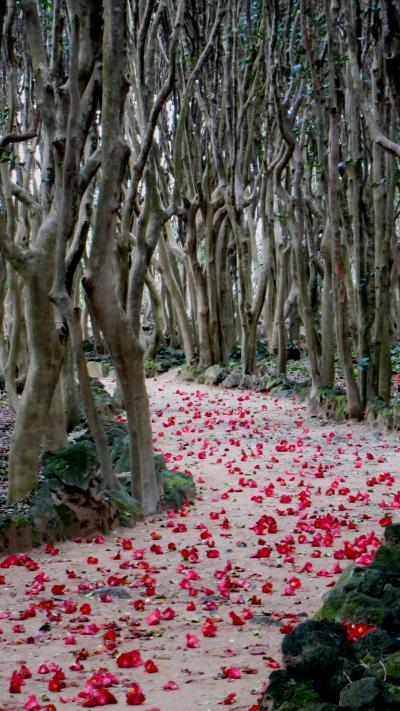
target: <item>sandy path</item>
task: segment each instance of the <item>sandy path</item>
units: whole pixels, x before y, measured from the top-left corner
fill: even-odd
[[[17,564],[0,570],[0,624],[1,632],[0,709],[24,709],[27,699],[34,694],[41,709],[78,709],[86,699],[78,697],[95,670],[108,670],[119,683],[108,687],[121,709],[127,708],[126,692],[135,682],[146,696],[140,708],[165,711],[180,709],[256,709],[257,698],[270,670],[279,662],[279,649],[283,631],[317,610],[322,596],[351,557],[368,563],[382,535],[382,520],[396,519],[400,501],[398,436],[380,434],[361,424],[326,425],[309,416],[307,406],[294,399],[180,384],[172,373],[148,382],[152,406],[156,449],[167,455],[168,466],[192,472],[200,495],[195,505],[95,541],[60,544],[57,551],[40,549],[32,554],[37,570]],[[118,668],[119,654],[138,649],[143,661],[153,660],[159,670],[151,674],[152,665]],[[84,595],[85,588],[106,584],[111,575],[127,597]],[[19,670],[23,662],[32,673],[18,695],[8,693],[11,673]],[[56,672],[37,673],[41,663],[60,667],[59,692],[47,689]],[[114,681],[103,676],[98,684]],[[132,700],[142,701],[140,691]]]

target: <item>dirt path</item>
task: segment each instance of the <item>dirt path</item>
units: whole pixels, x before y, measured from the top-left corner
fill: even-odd
[[[156,449],[167,456],[168,466],[192,472],[200,495],[195,505],[97,540],[67,543],[31,554],[36,564],[0,566],[0,626],[1,630],[0,709],[73,709],[96,705],[95,700],[113,694],[120,709],[127,708],[126,691],[135,683],[141,686],[127,696],[147,710],[217,709],[225,705],[234,709],[255,710],[258,696],[271,668],[278,666],[282,634],[319,607],[321,598],[351,558],[368,564],[379,542],[385,521],[397,519],[400,502],[398,436],[380,434],[361,424],[324,425],[308,415],[307,405],[289,398],[281,399],[245,391],[229,391],[179,383],[172,373],[148,382],[152,405]],[[10,676],[24,664],[32,674],[18,694],[9,693]],[[95,595],[89,588],[116,585]],[[136,651],[140,653],[121,658],[121,653]],[[123,663],[140,666],[119,667]],[[94,671],[104,674],[93,678]]]

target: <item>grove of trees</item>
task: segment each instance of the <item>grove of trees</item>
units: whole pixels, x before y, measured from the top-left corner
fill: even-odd
[[[143,309],[151,309],[154,329],[147,356],[154,358],[162,341],[183,347],[187,364],[227,364],[231,352],[240,345],[243,376],[256,372],[256,340],[262,335],[277,358],[277,374],[286,376],[288,342],[302,344],[309,357],[312,394],[335,386],[335,358],[339,359],[350,416],[358,418],[375,399],[388,404],[391,398],[391,348],[400,330],[400,261],[399,222],[400,190],[400,6],[395,0],[174,0],[7,0],[1,3],[0,128],[0,362],[9,401],[17,415],[9,455],[9,502],[17,502],[36,486],[41,452],[62,447],[78,420],[78,389],[82,399],[106,484],[115,484],[107,440],[92,394],[83,347],[89,329],[99,350],[106,348],[112,359],[127,415],[133,494],[147,514],[157,509],[159,492],[154,469],[150,416],[145,384],[141,324]]]

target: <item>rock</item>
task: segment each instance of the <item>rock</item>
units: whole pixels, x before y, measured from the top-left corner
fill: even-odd
[[[99,380],[95,378],[91,378],[91,386],[98,412],[102,415],[106,416],[111,414],[116,415],[121,413],[122,408],[115,397],[110,394]]]
[[[239,387],[241,380],[241,376],[240,372],[235,371],[230,373],[229,374],[221,383],[222,387],[229,388],[229,389]]]
[[[345,584],[343,588],[346,593],[355,590],[361,593],[374,597],[378,597],[382,594],[385,581],[380,571],[368,566],[358,566],[353,568],[351,575]]]
[[[133,527],[136,522],[143,519],[143,512],[139,503],[131,496],[129,492],[121,488],[122,489],[114,489],[107,492],[107,498],[115,505],[117,512],[119,524],[124,527]],[[130,489],[130,473],[127,475],[129,491]]]
[[[337,620],[344,621],[348,621],[352,623],[365,623],[378,626],[383,624],[385,617],[385,612],[384,607],[381,601],[370,596],[355,591],[351,591],[346,596],[344,604],[337,615]]]
[[[210,367],[205,370],[204,377],[204,383],[207,385],[216,385],[222,382],[229,374],[226,368],[221,365],[217,364]]]
[[[393,640],[386,631],[379,629],[369,631],[363,638],[357,640],[354,644],[355,651],[357,656],[366,663],[370,664],[376,662],[384,656],[392,651],[395,644]]]
[[[400,546],[400,524],[390,524],[385,527],[384,534],[385,543]]]
[[[371,677],[366,677],[346,685],[341,692],[339,702],[339,708],[348,711],[376,711],[382,707],[379,701],[383,691],[383,686],[378,679]]]
[[[289,634],[284,637],[282,644],[282,652],[287,670],[297,676],[314,677],[331,675],[340,668],[344,657],[352,657],[351,647],[349,645],[344,627],[329,621],[318,621],[310,620],[300,624]]]
[[[385,608],[386,616],[385,624],[387,628],[394,632],[399,632],[400,628],[400,588],[388,582],[384,588],[381,598]],[[396,583],[400,582],[395,577]]]
[[[88,361],[87,364],[88,373],[91,378],[102,378],[103,376],[103,365],[101,361]]]
[[[254,381],[252,376],[247,374],[243,374],[241,377],[240,382],[240,387],[243,389],[250,389],[253,387]]]
[[[374,569],[379,569],[387,581],[395,582],[395,583],[399,581],[400,573],[400,546],[384,543],[378,548],[371,566]]]
[[[323,605],[314,616],[314,620],[318,621],[323,620],[335,621],[338,614],[344,604],[346,597],[346,595],[343,590],[339,589],[334,588],[323,596]]]
[[[202,368],[196,365],[190,365],[184,364],[181,368],[180,373],[183,380],[190,382],[192,382],[196,380],[198,376],[204,372]]]
[[[129,444],[128,435],[126,434],[114,438],[111,449],[111,456],[114,472],[117,474],[130,471],[130,465]]]
[[[157,474],[163,490],[163,499],[162,503],[164,508],[178,509],[187,501],[194,501],[196,494],[196,488],[193,478],[189,475],[179,472],[174,472],[164,469]]]
[[[82,490],[86,491],[97,472],[98,466],[96,451],[94,444],[87,440],[82,440],[60,449],[53,452],[46,452],[43,456],[43,463],[44,467],[43,471],[44,477],[48,480],[54,480],[68,487],[77,487]]]
[[[269,678],[268,687],[259,704],[260,708],[260,711],[266,711],[271,707],[268,705],[268,701],[271,697],[275,703],[274,705],[277,709],[282,703],[290,698],[296,687],[296,683],[285,670],[276,670],[271,673]]]

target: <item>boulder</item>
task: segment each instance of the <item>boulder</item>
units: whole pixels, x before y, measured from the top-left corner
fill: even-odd
[[[85,491],[88,489],[91,482],[97,475],[98,466],[96,450],[94,444],[87,440],[83,440],[74,443],[64,448],[51,452],[46,452],[43,456],[43,474],[46,480],[56,480],[55,487],[61,484],[70,487],[77,487]]]
[[[204,383],[207,385],[217,385],[221,383],[229,374],[226,368],[221,365],[213,365],[205,370],[204,377]]]
[[[189,365],[185,364],[181,366],[180,374],[182,379],[189,382],[193,382],[204,372],[203,368],[196,365]]]
[[[239,386],[241,382],[241,376],[240,372],[236,371],[233,371],[222,381],[221,386],[230,389],[234,388],[239,387]]]
[[[338,613],[336,619],[340,621],[348,621],[351,623],[366,623],[372,625],[383,625],[385,618],[385,608],[380,600],[356,591],[351,591],[346,596],[345,601]]]
[[[165,468],[158,473],[158,478],[163,491],[162,504],[164,508],[175,509],[179,509],[186,501],[193,502],[196,496],[196,489],[194,481],[192,477],[182,472],[173,472]]]
[[[366,677],[348,684],[342,690],[340,694],[339,705],[339,709],[343,709],[343,711],[376,711],[380,708],[386,708],[379,703],[383,690],[383,685],[379,680],[373,677]]]

